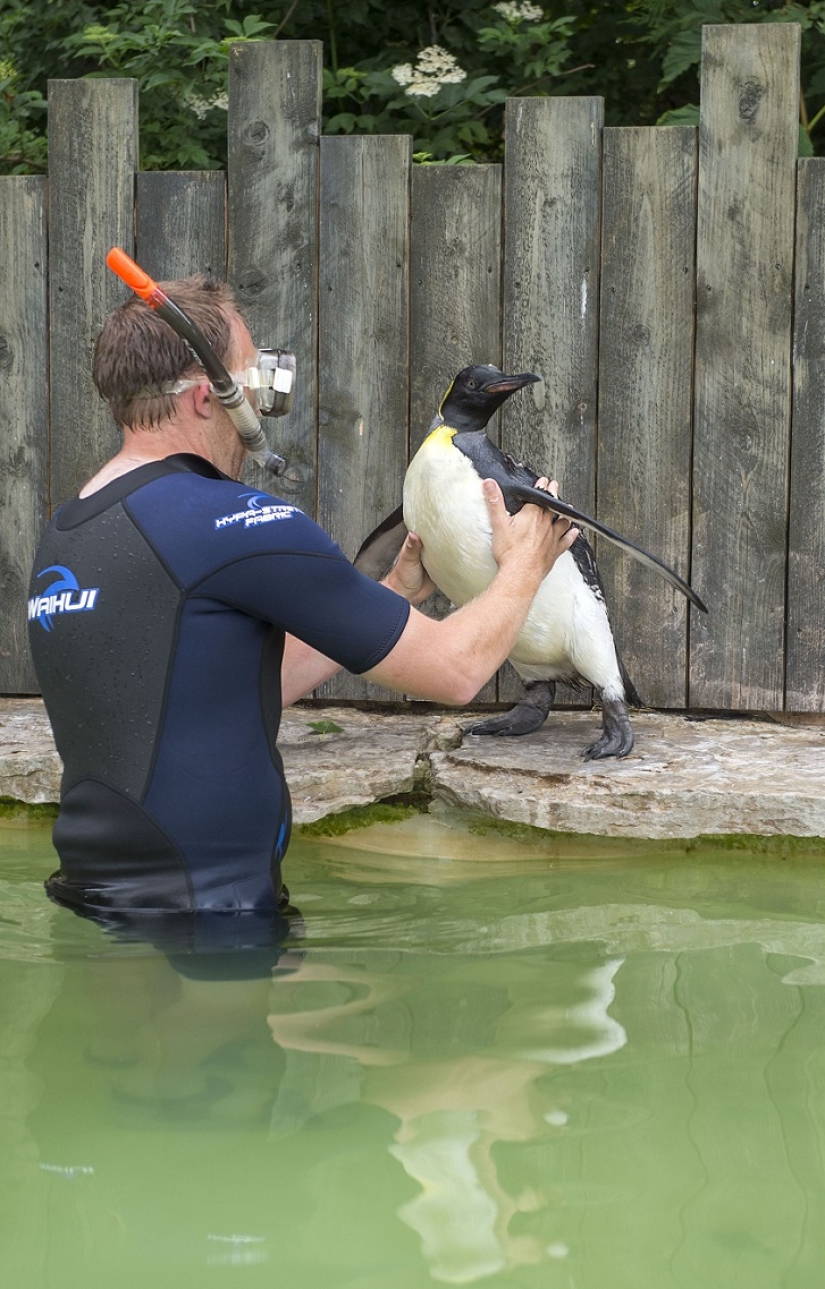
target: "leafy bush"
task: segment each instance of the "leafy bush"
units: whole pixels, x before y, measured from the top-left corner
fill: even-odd
[[[46,170],[46,90],[49,77],[124,76],[137,78],[141,93],[141,165],[147,169],[212,168],[225,166],[228,57],[232,41],[280,38],[324,40],[324,128],[327,133],[412,133],[416,159],[442,163],[496,160],[502,155],[503,102],[509,95],[603,94],[609,124],[641,124],[695,118],[702,23],[796,21],[803,27],[802,143],[808,152],[825,133],[825,0],[611,0],[597,5],[590,0],[497,0],[349,0],[346,6],[327,0],[174,0],[92,3],[82,0],[4,0],[0,17],[0,173],[26,173]]]

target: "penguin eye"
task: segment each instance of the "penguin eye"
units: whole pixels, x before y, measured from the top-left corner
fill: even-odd
[[[478,385],[476,381],[472,379],[468,381],[468,388],[474,390],[478,388]]]

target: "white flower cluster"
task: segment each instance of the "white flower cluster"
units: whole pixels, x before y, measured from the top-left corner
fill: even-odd
[[[207,112],[211,109],[228,110],[228,93],[221,93],[210,100],[194,95],[190,95],[188,99],[188,103],[195,115],[199,120],[203,120]]]
[[[493,8],[505,18],[509,23],[517,23],[521,21],[529,21],[533,22],[540,21],[544,16],[544,10],[539,6],[531,3],[527,0],[516,1],[512,0],[501,0],[501,2],[494,4]]]
[[[455,57],[438,45],[433,45],[422,50],[419,54],[414,67],[410,64],[401,64],[393,68],[391,73],[396,82],[404,87],[407,95],[415,97],[433,97],[444,84],[458,83],[466,79],[466,72],[459,66]]]

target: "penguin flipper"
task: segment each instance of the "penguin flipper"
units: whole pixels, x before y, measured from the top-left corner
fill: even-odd
[[[600,535],[663,578],[683,594],[703,613],[708,613],[706,605],[687,583],[673,570],[657,557],[639,547],[610,528],[549,493],[534,487],[538,475],[529,467],[509,457],[483,433],[459,432],[453,436],[453,445],[468,456],[480,478],[493,478],[501,488],[508,511],[512,514],[529,502],[542,506],[569,519],[578,526],[583,526]]]
[[[584,512],[540,489],[516,485],[512,491],[517,490],[523,501],[532,501],[566,517],[577,525],[582,525],[610,541],[626,554],[662,577],[683,594],[705,615],[709,608],[691,586],[661,559],[635,544],[597,519],[591,519]]]
[[[506,503],[509,496],[516,498],[522,504],[529,502],[540,505],[571,520],[574,524],[583,526],[600,535],[663,578],[683,594],[700,612],[707,613],[707,607],[698,595],[683,578],[661,560],[597,520],[593,519],[580,510],[542,490],[509,481],[503,490]]]
[[[396,560],[407,535],[407,530],[403,517],[403,508],[400,504],[396,509],[375,528],[364,540],[353,561],[355,567],[376,581],[381,581],[391,569]]]

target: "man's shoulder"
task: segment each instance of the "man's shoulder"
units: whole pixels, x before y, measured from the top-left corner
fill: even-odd
[[[300,555],[307,554],[343,556],[329,537],[293,503],[268,492],[214,473],[209,475],[199,471],[171,471],[126,498],[125,506],[141,531],[182,581],[190,585],[217,569],[254,555]]]
[[[163,528],[183,531],[193,524],[201,531],[221,532],[225,531],[246,532],[286,521],[312,522],[296,505],[274,494],[228,477],[213,469],[173,469],[149,481],[127,499],[128,508],[138,519],[142,517]]]

